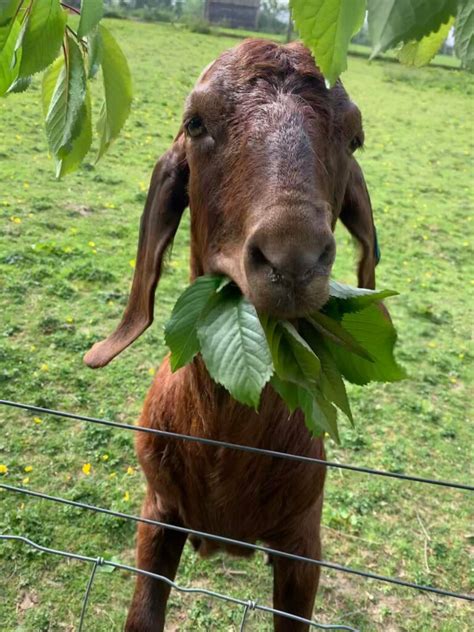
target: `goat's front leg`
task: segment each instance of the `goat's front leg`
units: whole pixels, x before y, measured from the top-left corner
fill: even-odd
[[[173,580],[176,574],[183,548],[186,541],[186,535],[178,532],[140,522],[137,532],[137,564],[138,568],[161,575]],[[137,575],[136,585],[125,628],[125,632],[160,632],[164,630],[166,606],[171,587],[162,581],[142,575]],[[149,494],[142,509],[142,517],[171,523],[170,516],[163,516],[157,509],[152,494]]]
[[[307,619],[311,619],[320,577],[320,567],[314,564],[296,561],[273,555],[272,559],[274,578],[273,605],[275,609],[293,614]],[[320,507],[317,508],[317,519],[308,521],[309,525],[313,527],[310,533],[306,533],[299,539],[299,544],[291,546],[291,551],[305,557],[321,560],[321,544],[319,532]],[[298,622],[282,616],[274,615],[274,632],[308,632],[309,624]],[[279,550],[288,550],[283,542],[275,542],[270,545]]]

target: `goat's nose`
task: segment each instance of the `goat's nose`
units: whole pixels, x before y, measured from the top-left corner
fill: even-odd
[[[329,230],[323,233],[319,233],[312,240],[308,240],[309,234],[302,239],[295,239],[290,237],[276,240],[270,238],[264,232],[254,235],[248,245],[248,262],[255,273],[265,272],[270,274],[271,281],[277,283],[290,283],[302,286],[309,284],[315,276],[329,276],[335,257],[335,240]]]

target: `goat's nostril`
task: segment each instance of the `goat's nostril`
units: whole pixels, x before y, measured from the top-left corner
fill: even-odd
[[[318,265],[326,267],[332,266],[334,262],[335,258],[335,243],[333,238],[331,238],[331,241],[326,245],[324,249],[321,253],[318,259]]]
[[[257,267],[266,266],[271,266],[270,262],[259,247],[254,245],[255,246],[251,246],[249,254],[253,264]]]

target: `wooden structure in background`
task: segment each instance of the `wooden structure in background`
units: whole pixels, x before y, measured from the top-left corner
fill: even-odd
[[[257,20],[260,4],[260,0],[206,0],[205,9],[205,17],[209,22],[222,24],[234,28],[256,29],[257,25]]]

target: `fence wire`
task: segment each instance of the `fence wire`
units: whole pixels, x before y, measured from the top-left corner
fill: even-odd
[[[295,621],[307,624],[314,628],[325,630],[342,630],[350,632],[360,632],[355,628],[341,624],[323,624],[260,604],[256,601],[244,600],[203,588],[197,588],[183,587],[166,577],[149,571],[99,557],[95,558],[83,555],[42,546],[23,536],[0,534],[0,540],[6,540],[22,542],[40,551],[93,564],[93,568],[88,582],[82,605],[81,616],[78,632],[82,632],[84,619],[93,582],[96,575],[97,568],[101,566],[107,566],[152,578],[167,584],[179,592],[203,595],[244,607],[243,616],[240,629],[243,630],[249,610],[256,610],[283,617]]]
[[[108,420],[40,407],[27,404],[0,399],[0,405],[4,405],[44,414],[122,429],[153,434],[168,438],[197,442],[202,444],[248,452],[278,458],[320,465],[325,467],[342,469],[367,474],[445,487],[474,492],[474,486],[431,478],[421,477],[340,463],[299,455],[216,440],[207,438],[121,423]]]
[[[124,513],[23,488],[1,483],[0,487],[4,490],[119,518],[148,524],[219,542],[266,553],[271,556],[283,557],[295,561],[317,565],[325,568],[428,593],[473,602],[474,596],[414,583],[344,566],[331,562],[309,558],[295,554],[210,533],[195,530],[139,516]],[[265,456],[303,462],[324,467],[334,468],[390,478],[466,491],[474,491],[474,487],[455,482],[390,472],[293,454],[156,429],[120,423],[109,420],[75,414],[7,400],[0,400],[0,404],[42,414],[89,423],[103,425],[111,428],[156,434],[174,440],[194,441],[205,445],[249,452]],[[314,628],[329,630],[346,630],[350,632],[358,632],[354,627],[336,624],[322,624],[262,605],[252,600],[247,601],[206,589],[182,587],[166,577],[141,569],[98,557],[94,558],[69,552],[57,550],[42,546],[23,536],[0,534],[0,539],[20,541],[40,551],[86,562],[93,564],[83,599],[78,632],[82,631],[93,583],[99,566],[106,565],[133,573],[145,575],[166,583],[179,592],[200,594],[225,601],[243,607],[243,613],[240,628],[243,632],[249,613],[253,610],[274,614],[307,624]]]
[[[434,594],[469,601],[474,601],[474,596],[454,592],[430,586],[422,585],[391,577],[381,575],[348,567],[331,562],[310,558],[268,547],[192,529],[130,514],[119,512],[101,507],[50,495],[23,488],[1,483],[0,488],[7,490],[66,505],[95,512],[156,526],[174,531],[207,539],[230,545],[265,553],[271,556],[281,557],[295,561],[302,562],[366,578]]]

